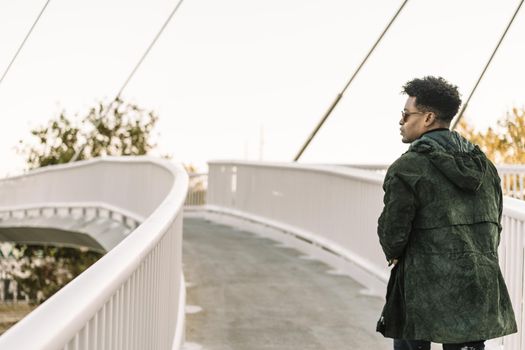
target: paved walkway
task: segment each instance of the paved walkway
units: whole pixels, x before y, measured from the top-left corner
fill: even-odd
[[[271,240],[255,234],[195,217],[186,217],[184,223],[183,261],[187,287],[186,349],[221,350],[264,350],[268,349],[291,350],[325,349],[374,350],[391,349],[391,343],[375,332],[375,325],[383,303],[380,298],[367,296],[360,293],[363,287],[348,277],[329,274],[330,267],[314,260],[301,259],[300,251],[283,247]]]

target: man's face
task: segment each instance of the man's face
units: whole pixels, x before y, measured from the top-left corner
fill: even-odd
[[[400,126],[400,133],[402,136],[402,143],[411,143],[420,137],[426,130],[425,122],[426,116],[428,112],[423,112],[418,110],[416,106],[416,98],[409,96],[406,101],[402,116],[399,122]]]

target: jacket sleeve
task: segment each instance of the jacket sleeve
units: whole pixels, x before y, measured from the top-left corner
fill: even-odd
[[[384,207],[378,221],[378,234],[381,245],[387,260],[396,259],[400,258],[403,254],[408,241],[416,211],[416,198],[411,188],[396,174],[387,174],[383,186],[385,192],[384,197]]]
[[[503,204],[503,197],[501,184],[498,184],[496,187],[498,199],[498,232],[501,233],[502,231],[502,224]]]

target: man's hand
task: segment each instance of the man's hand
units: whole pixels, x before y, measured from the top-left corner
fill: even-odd
[[[388,266],[392,266],[393,264],[393,266],[398,265],[396,264],[400,261],[397,259],[392,259],[388,261]]]

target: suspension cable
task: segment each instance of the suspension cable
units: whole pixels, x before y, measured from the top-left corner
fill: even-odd
[[[325,113],[325,114],[310,135],[307,140],[302,147],[295,157],[293,161],[297,162],[312,140],[325,122],[341,99],[343,95],[366,62],[387,32],[402,10],[405,6],[408,0],[404,0],[403,2],[396,12],[380,35],[353,74],[345,86],[339,94],[338,94],[333,102]]]
[[[109,112],[115,103],[119,101],[123,91],[127,86],[130,81],[155,44],[160,36],[171,20],[174,15],[177,11],[184,0],[180,0],[171,12],[149,45],[146,50],[132,70],[114,98],[108,107],[103,113],[95,126],[95,131],[101,123],[103,119]],[[83,151],[87,144],[88,143],[84,143],[80,148],[74,155],[69,162],[73,162],[77,160],[80,155]]]
[[[116,96],[116,98],[119,98],[123,91],[138,69],[157,41],[160,36],[171,20],[172,18],[179,8],[183,1],[184,0],[180,0],[170,14],[156,35],[142,56],[136,65],[127,78],[119,91]]]
[[[36,19],[33,23],[25,37],[15,53],[7,67],[3,73],[0,79],[0,84],[1,84],[8,73],[13,64],[29,37],[39,20],[47,7],[51,0],[47,0],[45,4],[38,15]]]
[[[454,130],[463,116],[464,113],[468,105],[478,86],[494,57],[499,48],[507,33],[518,13],[524,1],[525,0],[521,0],[513,15],[498,42],[490,57],[485,66],[476,83],[470,93],[466,101],[463,105],[460,112],[452,125],[452,130]]]

